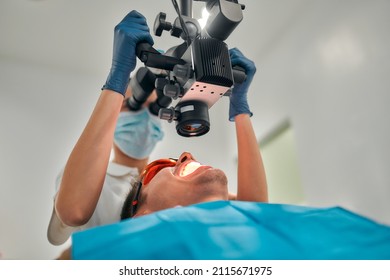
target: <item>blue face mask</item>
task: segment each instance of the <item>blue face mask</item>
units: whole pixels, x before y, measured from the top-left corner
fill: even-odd
[[[163,139],[164,133],[161,126],[161,121],[157,116],[151,115],[147,108],[137,112],[128,111],[120,113],[117,122],[114,138],[114,142],[122,152],[130,157],[137,159],[145,159],[151,154],[157,143]]]

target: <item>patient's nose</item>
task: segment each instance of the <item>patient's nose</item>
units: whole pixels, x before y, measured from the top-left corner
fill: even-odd
[[[179,164],[180,164],[188,160],[195,160],[191,153],[187,152],[183,152],[179,158],[178,163]]]

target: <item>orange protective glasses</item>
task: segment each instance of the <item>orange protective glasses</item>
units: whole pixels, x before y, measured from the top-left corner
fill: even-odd
[[[160,170],[167,167],[172,167],[176,165],[177,161],[177,159],[170,158],[168,159],[161,159],[154,161],[150,163],[145,167],[141,173],[140,177],[140,181],[141,181],[143,185],[147,185]]]
[[[154,161],[150,163],[145,167],[141,173],[139,182],[137,186],[137,190],[131,205],[130,212],[130,217],[134,216],[136,212],[138,204],[140,192],[142,185],[147,185],[153,178],[156,174],[164,168],[168,167],[172,167],[176,165],[178,160],[176,159],[171,158],[167,159],[161,159]]]

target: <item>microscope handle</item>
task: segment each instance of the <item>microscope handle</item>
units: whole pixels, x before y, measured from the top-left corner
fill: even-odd
[[[148,58],[148,54],[152,53],[153,54],[161,54],[151,46],[148,42],[144,41],[140,42],[139,42],[136,47],[136,54],[139,59],[143,62],[146,62]]]
[[[233,75],[234,83],[240,84],[244,82],[245,81],[247,77],[245,71],[245,69],[237,65],[232,68],[233,71]]]
[[[137,44],[136,49],[136,54],[139,59],[147,66],[159,69],[162,69],[172,71],[175,65],[179,64],[184,65],[186,62],[182,59],[174,57],[168,56],[162,54],[156,50],[148,43],[143,41]]]

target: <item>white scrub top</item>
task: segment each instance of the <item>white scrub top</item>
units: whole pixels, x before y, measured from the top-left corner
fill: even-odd
[[[132,168],[114,163],[110,162],[108,166],[106,176],[100,197],[93,215],[87,223],[81,226],[73,227],[68,226],[62,223],[57,214],[54,203],[52,215],[49,224],[47,234],[49,242],[54,245],[60,245],[66,242],[72,232],[86,229],[101,225],[113,223],[120,220],[120,215],[124,201],[130,190],[132,185],[137,179],[139,174],[137,168]],[[58,192],[63,173],[63,169],[57,177],[56,181],[54,201]]]

